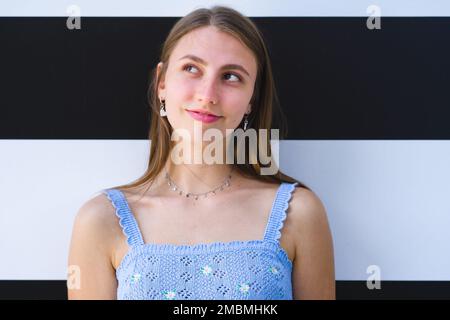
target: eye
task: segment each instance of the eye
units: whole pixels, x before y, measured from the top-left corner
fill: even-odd
[[[192,65],[188,64],[189,65],[185,65],[183,68],[183,70],[187,70],[188,68],[192,67],[196,69],[196,67]]]
[[[235,81],[231,81],[234,82],[240,82],[241,80],[241,78],[237,75],[232,73],[228,73],[224,75],[230,75],[235,77],[239,80]]]
[[[233,76],[238,79],[237,80],[231,81],[229,82],[240,82],[242,81],[241,77],[236,74],[232,73],[227,73],[223,75],[228,76]],[[192,68],[197,69],[194,65],[190,64],[188,64],[183,67],[184,72],[185,71],[188,71],[190,74],[189,69]]]

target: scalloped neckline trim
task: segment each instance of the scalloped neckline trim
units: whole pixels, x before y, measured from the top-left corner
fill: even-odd
[[[276,254],[284,265],[290,269],[293,267],[293,262],[289,257],[285,249],[277,242],[269,240],[235,240],[227,242],[222,242],[202,243],[190,245],[182,245],[166,243],[147,243],[131,246],[123,257],[116,270],[116,275],[120,273],[123,269],[125,264],[133,255],[146,253],[155,254],[173,254],[177,255],[190,254],[198,254],[216,252],[222,252],[233,251],[237,249],[249,249],[254,248],[260,250],[268,250]]]

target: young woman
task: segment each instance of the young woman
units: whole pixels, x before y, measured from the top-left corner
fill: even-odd
[[[81,286],[68,289],[69,299],[335,299],[333,244],[325,210],[319,198],[303,184],[277,170],[272,174],[263,174],[264,165],[256,156],[262,145],[270,151],[270,140],[257,136],[257,151],[247,144],[235,146],[232,164],[224,160],[229,146],[225,141],[230,135],[229,131],[245,133],[249,130],[272,129],[272,115],[283,115],[277,101],[269,56],[261,34],[251,20],[231,8],[217,6],[210,9],[197,9],[178,21],[172,29],[165,42],[149,88],[151,119],[150,133],[151,147],[148,169],[143,176],[133,183],[104,190],[101,194],[87,201],[80,209],[75,219],[69,257],[69,265],[78,267]],[[224,153],[218,152],[220,161],[210,163],[193,161],[194,156],[187,157],[190,161],[176,162],[175,142],[171,140],[173,132],[184,129],[188,137],[195,137],[199,125],[202,133],[212,129],[223,136]],[[186,146],[198,147],[198,139],[190,138],[182,153],[188,154]],[[247,154],[244,164],[237,162],[238,150]],[[202,155],[207,149],[207,145],[200,143]]]

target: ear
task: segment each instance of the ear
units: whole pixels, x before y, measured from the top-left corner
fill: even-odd
[[[251,112],[251,105],[250,103],[247,111],[247,114],[250,114]]]
[[[158,88],[158,96],[164,96],[165,94],[165,85],[164,78],[160,80],[159,84],[157,90]],[[157,66],[157,77],[158,79],[160,75],[162,70],[163,64],[162,62],[159,62]]]

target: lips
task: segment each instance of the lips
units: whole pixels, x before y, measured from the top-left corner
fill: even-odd
[[[205,113],[189,110],[187,110],[188,114],[193,118],[204,123],[211,123],[216,121],[220,119],[222,117],[220,116],[216,116],[212,114]]]

